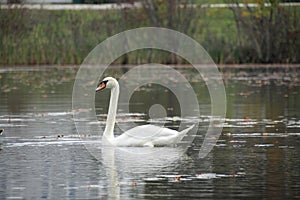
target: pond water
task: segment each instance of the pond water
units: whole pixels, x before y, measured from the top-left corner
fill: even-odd
[[[5,129],[0,138],[1,143],[0,158],[0,199],[200,199],[230,199],[253,198],[285,199],[300,198],[300,67],[261,67],[221,68],[227,96],[227,113],[222,133],[212,151],[202,160],[198,155],[210,118],[210,98],[204,82],[197,81],[194,69],[184,68],[176,69],[190,81],[192,86],[201,92],[197,94],[201,115],[196,118],[180,118],[179,103],[175,100],[174,94],[164,87],[149,84],[137,89],[130,99],[129,113],[119,112],[117,122],[124,125],[134,122],[138,124],[154,123],[177,129],[182,120],[200,124],[196,135],[186,152],[177,147],[157,147],[159,154],[146,154],[154,148],[146,148],[99,149],[100,135],[78,135],[73,119],[72,100],[72,91],[77,68],[59,67],[19,67],[0,69],[0,129]],[[104,127],[108,107],[109,93],[103,90],[103,93],[97,93],[95,99],[98,122],[89,125]],[[148,109],[154,104],[160,104],[166,108],[167,116],[149,116]],[[125,67],[119,68],[115,67],[107,70],[106,74],[118,78],[129,69]],[[101,151],[101,158],[94,157],[88,147]],[[117,128],[115,134],[120,134],[121,130]],[[131,154],[131,150],[141,154]]]

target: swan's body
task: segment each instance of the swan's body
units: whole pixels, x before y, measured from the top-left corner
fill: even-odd
[[[180,132],[167,128],[160,127],[152,125],[141,125],[143,126],[138,126],[131,129],[119,136],[114,138],[115,139],[108,141],[111,143],[116,146],[147,146],[151,147],[158,146],[166,146],[176,144],[180,141],[193,126]]]
[[[111,89],[111,95],[106,125],[103,135],[103,141],[108,142],[114,146],[148,146],[152,147],[157,146],[166,146],[173,145],[179,142],[194,126],[194,125],[180,132],[167,128],[151,125],[144,125],[135,127],[125,132],[121,135],[116,137],[114,135],[114,128],[116,117],[117,106],[119,94],[119,85],[116,79],[111,77],[107,77],[100,83],[96,90],[99,91],[105,88]]]

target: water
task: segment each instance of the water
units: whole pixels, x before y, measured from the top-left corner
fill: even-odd
[[[212,152],[205,159],[199,159],[198,154],[210,117],[210,99],[204,83],[200,81],[192,81],[192,86],[202,91],[198,96],[201,115],[197,118],[181,118],[177,100],[173,102],[174,94],[160,86],[147,85],[137,90],[131,98],[130,113],[119,113],[118,123],[125,126],[132,122],[139,124],[152,123],[161,124],[176,129],[182,121],[197,122],[200,127],[194,141],[186,152],[174,147],[152,148],[131,148],[113,149],[109,148],[99,149],[98,135],[78,135],[73,121],[72,100],[72,88],[77,69],[48,67],[42,68],[4,68],[0,70],[0,129],[4,129],[4,133],[1,137],[0,164],[0,199],[200,199],[230,199],[253,198],[288,199],[300,197],[299,171],[300,157],[300,68],[259,68],[221,69],[227,93],[227,114],[222,134]],[[98,126],[104,128],[108,101],[108,92],[96,95],[96,112],[99,123],[90,123],[91,127]],[[167,108],[167,116],[149,117],[148,112],[154,100]],[[106,73],[118,77],[129,69],[112,68]],[[194,78],[195,70],[181,68],[179,71],[190,80]],[[85,147],[101,152],[99,159],[95,158]],[[115,134],[120,134],[121,130],[117,128]],[[139,152],[138,156],[130,152]]]

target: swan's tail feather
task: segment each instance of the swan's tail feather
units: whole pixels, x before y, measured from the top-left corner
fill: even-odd
[[[177,138],[176,139],[175,144],[181,141],[186,134],[193,128],[194,128],[195,125],[193,125],[185,129],[180,132],[179,133]]]

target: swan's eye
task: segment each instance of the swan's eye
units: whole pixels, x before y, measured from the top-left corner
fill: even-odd
[[[101,90],[105,88],[108,81],[106,80],[101,82],[100,83],[96,89],[96,92]]]

